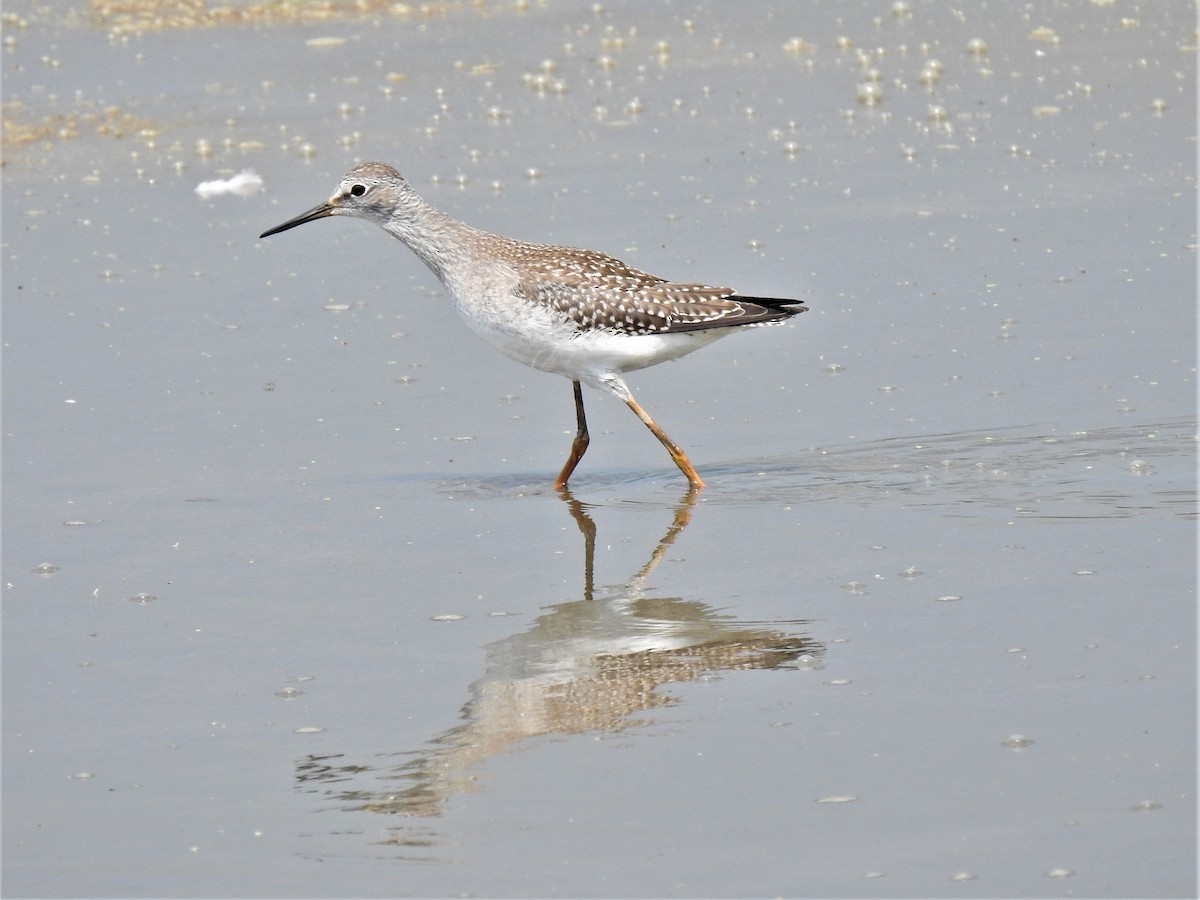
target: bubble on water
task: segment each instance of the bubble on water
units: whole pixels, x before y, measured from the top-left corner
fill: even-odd
[[[1130,811],[1139,812],[1150,812],[1162,809],[1162,804],[1154,801],[1144,800],[1135,804],[1130,807]]]
[[[936,598],[937,602],[950,602],[959,601],[963,598],[959,595],[947,594],[949,595],[943,595]]]
[[[72,779],[77,780],[88,780],[94,777],[94,773],[87,771],[81,771],[68,776]]]
[[[1144,460],[1138,459],[1133,461],[1129,465],[1129,470],[1132,474],[1141,476],[1149,474],[1154,471],[1154,467]]]
[[[275,695],[280,698],[290,700],[303,695],[304,692],[296,688],[288,687],[276,692]]]
[[[988,52],[988,48],[986,42],[981,38],[971,38],[966,45],[966,51],[970,54],[977,56],[985,56]]]
[[[443,614],[430,617],[433,621],[444,622],[459,621],[467,618],[463,615],[457,614]]]
[[[35,566],[31,571],[32,573],[44,576],[52,574],[60,570],[59,566],[47,562]]]
[[[1013,734],[1001,742],[1002,746],[1008,747],[1011,749],[1023,749],[1036,743],[1032,738],[1019,734]]]
[[[1166,101],[1160,98],[1157,98],[1151,101],[1150,108],[1153,112],[1160,114],[1164,112],[1168,108]]]
[[[951,875],[951,880],[957,882],[975,880],[977,876],[973,873],[968,871],[961,871]]]
[[[156,595],[142,592],[144,593],[139,593],[129,598],[130,601],[141,604],[147,604],[157,599]]]
[[[848,795],[833,795],[816,799],[816,803],[827,804],[840,804],[858,801],[858,796]]]
[[[1051,869],[1046,872],[1046,877],[1057,878],[1064,878],[1071,877],[1076,873],[1072,870],[1064,867],[1057,867]]]
[[[548,93],[563,94],[567,93],[567,86],[564,79],[553,77],[545,73],[534,74],[526,73],[523,77],[524,84],[531,90],[540,95],[544,95]]]
[[[919,577],[923,575],[923,571],[919,570],[915,566],[911,566],[897,574],[901,577],[910,579]]]
[[[871,107],[878,105],[884,98],[882,87],[878,83],[859,83],[856,89],[856,100],[861,105]]]
[[[292,730],[294,734],[302,735],[315,734],[324,732],[326,728],[319,726],[302,726]]]

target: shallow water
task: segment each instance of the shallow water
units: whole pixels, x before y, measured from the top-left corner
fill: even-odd
[[[448,7],[441,13],[114,32],[117,21],[66,5],[6,4],[3,236],[4,890],[11,896],[1060,896],[1195,896],[1195,25],[1192,5],[856,3],[766,4],[747,17],[707,3]],[[593,442],[565,497],[549,489],[575,427],[568,383],[509,363],[464,330],[430,276],[398,243],[359,222],[321,222],[260,242],[255,235],[322,200],[356,160],[394,162],[430,200],[472,223],[516,236],[605,249],[646,270],[807,301],[810,313],[629,378],[640,401],[687,450],[709,487],[693,496],[661,448],[618,402],[588,394]],[[266,193],[198,199],[195,185],[252,167]]]

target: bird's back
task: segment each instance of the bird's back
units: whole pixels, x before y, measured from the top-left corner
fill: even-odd
[[[579,331],[604,330],[627,335],[661,334],[770,323],[784,320],[807,310],[799,301],[744,297],[727,287],[672,281],[635,268],[605,253],[575,248],[524,242],[482,232],[475,232],[491,256],[516,272],[518,294],[527,302],[554,312]]]

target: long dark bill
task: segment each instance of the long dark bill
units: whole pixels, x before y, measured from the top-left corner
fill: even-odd
[[[334,209],[327,201],[281,224],[262,233],[260,239],[286,231],[303,224],[333,215]]]

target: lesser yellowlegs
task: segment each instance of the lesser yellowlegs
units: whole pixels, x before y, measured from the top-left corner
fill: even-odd
[[[779,322],[806,310],[801,301],[743,296],[728,288],[671,281],[637,270],[608,255],[594,251],[523,242],[473,228],[436,209],[418,195],[394,168],[380,163],[363,163],[346,174],[329,200],[261,234],[263,238],[327,216],[350,216],[367,219],[405,243],[437,276],[470,327],[500,350],[522,364],[572,380],[578,428],[567,460],[553,486],[564,487],[589,444],[581,384],[604,390],[621,398],[660,441],[695,489],[704,485],[687,456],[636,401],[622,374],[686,355],[741,327]]]

